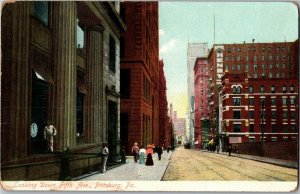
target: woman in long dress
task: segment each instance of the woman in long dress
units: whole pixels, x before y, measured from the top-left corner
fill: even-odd
[[[139,151],[139,164],[145,164],[145,159],[146,151],[142,145]]]
[[[150,166],[154,165],[154,164],[152,156],[154,152],[153,153],[153,149],[151,145],[148,145],[147,148],[146,152],[147,156],[146,163],[145,165]]]

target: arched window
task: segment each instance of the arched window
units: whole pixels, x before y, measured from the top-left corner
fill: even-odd
[[[239,85],[237,88],[237,93],[240,94],[241,94],[241,87]]]
[[[254,92],[253,87],[251,84],[249,87],[249,93],[253,93]]]
[[[233,94],[236,94],[236,86],[233,86],[232,90]]]

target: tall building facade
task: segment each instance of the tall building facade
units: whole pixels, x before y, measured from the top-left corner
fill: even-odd
[[[204,58],[197,58],[195,63],[194,70],[195,75],[194,76],[195,80],[194,84],[195,106],[195,127],[194,125],[195,131],[194,135],[195,137],[195,147],[198,148],[203,148],[202,125],[202,120],[206,120],[209,119],[209,108],[208,101],[209,87],[208,82],[209,76],[207,57],[202,57]]]
[[[171,146],[171,133],[168,126],[169,119],[168,114],[168,105],[166,91],[167,91],[165,74],[164,73],[164,64],[163,60],[160,60],[159,63],[160,67],[159,72],[159,138],[159,144],[162,146],[166,147]]]
[[[99,167],[100,159],[96,156],[80,155],[80,153],[98,153],[102,143],[107,143],[111,151],[111,160],[115,160],[119,152],[119,130],[118,113],[120,108],[119,103],[119,66],[120,34],[126,29],[118,13],[118,4],[110,2],[69,2],[25,1],[5,4],[2,10],[1,25],[2,60],[1,71],[3,72],[1,88],[1,146],[1,170],[2,180],[14,180],[63,179],[60,174],[63,170],[59,158],[63,152],[68,149],[73,153],[77,153],[70,162],[70,176],[78,175],[90,169]],[[47,142],[44,136],[44,129],[47,122],[55,126],[57,132],[53,142],[53,152],[47,149]]]
[[[136,142],[140,145],[152,144],[159,144],[159,70],[158,47],[158,2],[121,2],[121,14],[126,26],[126,31],[121,38],[121,112],[120,116],[121,126],[121,141],[123,145],[127,146],[126,150],[129,152],[131,150],[131,146]]]
[[[194,109],[194,105],[195,107],[194,100],[195,96],[194,95],[194,67],[197,57],[207,57],[208,53],[208,43],[188,43],[187,58],[187,64],[188,76],[187,80],[188,84],[188,92],[187,90],[188,96],[188,100],[187,115],[189,123],[189,127],[187,127],[187,132],[188,136],[187,138],[188,142],[192,145],[192,148],[194,146],[195,138],[194,133],[195,135],[194,124],[195,126]]]
[[[214,45],[209,55],[208,60],[211,75],[210,93],[211,125],[211,136],[229,137],[232,136],[232,141],[260,141],[258,134],[261,134],[262,128],[266,128],[266,136],[262,137],[268,141],[282,140],[282,138],[291,140],[295,138],[295,134],[298,130],[288,130],[286,128],[294,129],[294,127],[298,128],[298,120],[297,110],[298,104],[293,102],[298,98],[296,90],[298,87],[298,73],[299,69],[298,65],[298,40],[294,42],[268,43],[254,43],[254,39],[252,43]],[[288,102],[293,103],[292,107],[289,107]],[[284,120],[278,115],[284,115]],[[292,92],[287,92],[290,88]],[[266,108],[261,108],[262,104]],[[275,111],[279,108],[282,110]],[[219,73],[223,72],[219,77]],[[282,106],[285,102],[286,105]],[[285,128],[286,130],[280,130]],[[234,138],[236,136],[240,137]]]

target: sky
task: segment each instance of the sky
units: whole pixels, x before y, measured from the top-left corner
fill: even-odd
[[[187,49],[188,43],[198,43],[207,42],[210,49],[214,43],[217,44],[252,42],[253,38],[257,42],[274,42],[295,41],[298,37],[298,13],[297,6],[289,2],[193,2],[175,2],[159,1],[159,53],[160,57],[164,62],[164,68],[167,84],[167,94],[168,104],[173,103],[173,108],[177,113],[178,117],[185,117],[187,109]],[[214,25],[215,27],[215,39],[214,36]]]

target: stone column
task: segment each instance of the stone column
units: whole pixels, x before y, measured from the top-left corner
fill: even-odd
[[[22,158],[27,156],[27,139],[30,129],[29,117],[30,113],[29,98],[29,76],[31,75],[28,61],[29,55],[29,26],[30,2],[16,2],[13,6],[13,13],[12,54],[12,64],[6,64],[11,66],[11,74],[10,105],[11,111],[4,114],[10,114],[10,128],[4,130],[10,130],[9,135],[9,143],[10,141],[9,150],[7,160],[13,159]]]
[[[88,32],[89,34],[87,54],[87,80],[88,86],[88,119],[89,123],[88,124],[90,131],[90,138],[91,142],[98,143],[102,140],[102,134],[100,133],[103,129],[103,113],[102,109],[103,103],[103,69],[102,65],[103,57],[102,55],[103,51],[103,37],[102,33],[104,28],[100,26],[94,26],[90,27]]]
[[[52,49],[53,57],[54,83],[53,90],[53,95],[51,107],[52,107],[53,123],[57,129],[58,133],[53,146],[57,149],[63,149],[67,147],[73,148],[76,144],[76,21],[77,15],[76,6],[76,2],[72,1],[63,1],[59,2],[53,2],[53,51]]]

